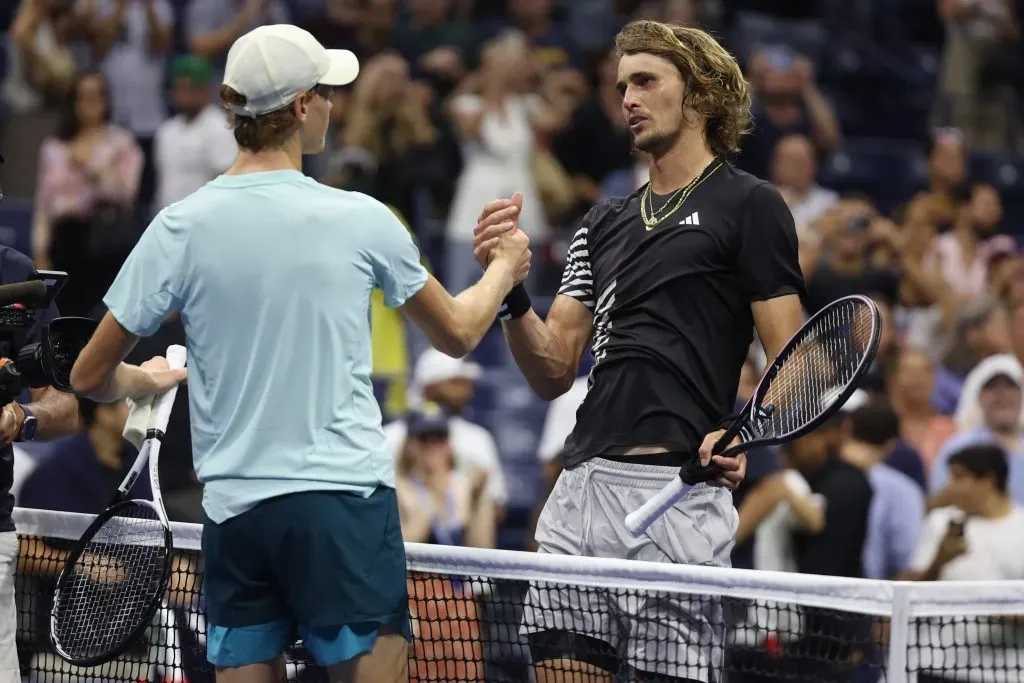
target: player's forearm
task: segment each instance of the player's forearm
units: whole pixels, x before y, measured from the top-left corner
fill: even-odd
[[[72,384],[76,394],[99,403],[111,403],[128,398],[138,399],[153,395],[152,388],[152,382],[149,374],[137,366],[121,362],[110,375],[95,383],[76,381],[77,379],[72,372]]]
[[[578,361],[539,316],[531,309],[519,319],[503,322],[504,333],[515,361],[532,389],[544,400],[552,400],[567,392],[575,379]]]
[[[451,319],[454,327],[448,348],[438,348],[449,355],[462,356],[468,353],[476,347],[493,324],[503,300],[511,290],[515,283],[511,269],[501,263],[492,263],[478,282],[453,298]]]

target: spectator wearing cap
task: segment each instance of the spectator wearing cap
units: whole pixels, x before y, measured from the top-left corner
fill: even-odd
[[[451,447],[456,470],[465,473],[480,469],[487,473],[487,483],[483,493],[493,508],[492,513],[497,519],[509,496],[494,437],[487,429],[466,419],[463,415],[474,395],[474,383],[480,378],[481,370],[479,365],[464,359],[454,359],[434,349],[429,349],[420,355],[415,366],[409,393],[409,404],[415,408],[427,401],[436,403],[450,415],[449,430]],[[395,420],[384,427],[386,445],[398,462],[407,436],[407,423],[403,420]]]
[[[1011,348],[1010,324],[1006,309],[1000,302],[988,297],[966,303],[958,312],[955,322],[950,345],[943,355],[935,374],[935,384],[931,399],[932,404],[940,413],[948,415],[954,414],[962,392],[965,378],[981,361],[988,357],[1009,352]]]
[[[925,527],[914,553],[910,578],[917,580],[1024,580],[1024,551],[1017,540],[1024,537],[1024,508],[1012,498],[1008,489],[1009,483],[1010,459],[1000,446],[991,443],[968,446],[955,451],[949,457],[948,505],[931,511],[926,520]]]
[[[1024,411],[1024,373],[1019,362],[1010,354],[1001,354],[989,358],[981,363],[968,375],[957,411],[956,421],[959,432],[945,443],[932,465],[929,480],[929,492],[934,498],[931,505],[938,506],[948,502],[948,484],[950,479],[949,462],[953,454],[969,446],[995,443],[1006,451],[1008,466],[1007,491],[1014,500],[1024,503]]]
[[[212,68],[208,61],[200,57],[190,55],[177,58],[172,65],[173,92],[172,97],[177,114],[163,122],[156,131],[154,147],[157,187],[154,210],[159,210],[186,197],[222,173],[231,165],[237,153],[237,147],[223,111],[211,103]]]
[[[844,408],[849,417],[844,426],[844,437],[840,449],[840,457],[863,472],[867,477],[872,489],[867,531],[862,558],[865,578],[886,580],[893,579],[910,568],[910,561],[920,534],[926,509],[924,492],[911,478],[886,464],[885,459],[898,441],[900,424],[899,418],[890,406],[882,400],[870,400],[848,410],[850,401]]]

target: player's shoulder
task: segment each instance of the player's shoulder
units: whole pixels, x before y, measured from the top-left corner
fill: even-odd
[[[581,220],[577,232],[579,234],[586,234],[592,238],[596,235],[602,233],[605,228],[615,223],[624,214],[628,212],[631,206],[637,203],[644,186],[630,194],[620,197],[608,197],[600,200],[591,207]]]
[[[339,221],[347,221],[354,217],[370,221],[369,228],[379,228],[381,223],[391,225],[402,222],[391,207],[375,198],[360,192],[346,190],[326,185],[312,178],[306,177],[302,182],[309,192],[312,209],[315,205],[317,212],[326,204],[338,213],[327,214],[332,222]]]
[[[729,163],[724,163],[721,172],[723,181],[717,185],[727,201],[727,205],[735,206],[738,211],[745,212],[751,209],[765,209],[772,205],[786,206],[781,194],[771,182],[747,172]]]

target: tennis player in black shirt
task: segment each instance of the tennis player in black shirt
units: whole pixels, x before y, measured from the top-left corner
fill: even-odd
[[[572,241],[560,290],[545,321],[532,311],[524,288],[515,288],[503,306],[504,329],[514,357],[534,391],[549,400],[569,390],[586,344],[593,335],[594,367],[574,431],[567,440],[563,470],[537,522],[539,552],[718,566],[728,566],[737,519],[729,490],[744,478],[745,458],[710,458],[710,448],[720,434],[720,421],[732,411],[741,369],[755,328],[770,361],[802,324],[801,279],[793,218],[778,192],[768,183],[736,169],[729,163],[750,123],[750,91],[735,60],[710,35],[696,29],[639,20],[626,26],[617,37],[619,91],[634,147],[650,161],[650,183],[628,197],[605,200],[587,213]],[[532,587],[524,617],[538,683],[585,681],[714,681],[720,668],[722,644],[714,619],[705,614],[709,600],[651,595],[628,598],[611,590]],[[680,465],[695,457],[722,468],[637,539],[626,530],[623,519],[678,473]],[[487,204],[475,230],[477,260],[486,265],[497,236],[516,227],[521,195]]]

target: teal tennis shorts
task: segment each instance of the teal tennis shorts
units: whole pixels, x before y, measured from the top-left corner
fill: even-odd
[[[395,490],[381,486],[368,498],[341,492],[304,492],[271,499],[219,525],[204,517],[202,546],[205,568],[204,590],[208,624],[207,657],[217,667],[237,667],[275,659],[300,637],[319,665],[328,666],[369,652],[382,627],[411,639],[406,578],[406,560]]]

